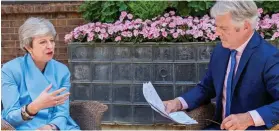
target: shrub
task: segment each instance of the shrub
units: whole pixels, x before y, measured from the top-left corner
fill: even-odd
[[[79,11],[80,12],[81,12],[84,19],[91,22],[95,22],[97,21],[109,23],[113,22],[118,19],[119,15],[121,11],[125,11],[127,10],[127,6],[125,2],[121,1],[86,1],[80,6]]]
[[[129,11],[136,17],[134,18],[139,18],[144,20],[153,18],[164,13],[164,11],[168,6],[168,2],[166,1],[130,1],[132,2],[128,2]]]

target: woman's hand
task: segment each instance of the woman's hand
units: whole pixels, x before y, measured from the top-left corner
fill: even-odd
[[[28,112],[34,115],[42,109],[57,106],[63,104],[69,97],[70,93],[68,92],[62,95],[57,95],[60,93],[66,90],[66,88],[62,88],[52,92],[53,93],[48,93],[48,92],[52,87],[52,85],[50,85],[37,97],[39,98],[35,99],[32,103],[30,103],[27,107]]]

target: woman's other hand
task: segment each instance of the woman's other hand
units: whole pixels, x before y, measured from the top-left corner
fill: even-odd
[[[32,103],[30,103],[27,107],[28,112],[34,115],[42,109],[57,106],[63,104],[64,104],[67,99],[69,99],[69,97],[70,93],[68,92],[64,94],[60,95],[57,95],[66,90],[66,88],[62,88],[57,90],[50,93],[49,92],[49,91],[52,87],[52,85],[50,85],[37,97],[39,98],[35,99]]]

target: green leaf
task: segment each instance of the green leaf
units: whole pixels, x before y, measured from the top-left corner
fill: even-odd
[[[123,2],[119,2],[118,7],[119,5],[119,11],[123,11],[127,10],[128,6]]]

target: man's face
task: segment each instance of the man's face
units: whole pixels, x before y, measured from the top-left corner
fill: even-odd
[[[229,13],[227,13],[223,15],[216,16],[216,22],[215,20],[216,26],[216,35],[219,36],[220,39],[224,48],[235,49],[239,47],[240,45],[244,43],[243,41],[247,35],[247,31],[244,28],[244,26],[240,27],[236,27],[233,23],[232,21],[231,14]]]

